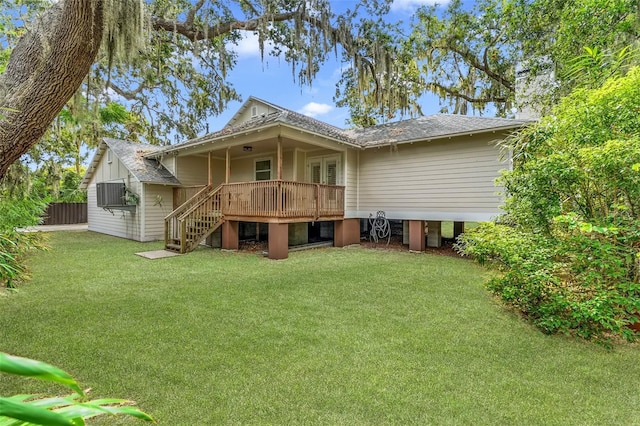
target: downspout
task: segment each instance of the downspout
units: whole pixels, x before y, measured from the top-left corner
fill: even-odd
[[[146,241],[146,210],[145,206],[146,194],[146,187],[144,182],[140,182],[140,194],[138,202],[138,210],[139,208],[138,220],[140,223],[140,241]]]
[[[360,190],[359,192],[360,186],[360,150],[358,150],[357,153],[357,163],[356,184],[356,211],[360,211]]]

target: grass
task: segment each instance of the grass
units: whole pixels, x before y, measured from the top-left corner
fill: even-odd
[[[160,248],[159,244],[143,244],[87,232],[51,234],[52,251],[34,255],[30,260],[34,279],[14,294],[0,298],[0,350],[49,362],[70,371],[95,396],[129,397],[165,425],[258,424],[599,424],[640,424],[640,359],[637,345],[620,344],[611,350],[566,337],[544,335],[498,304],[484,291],[485,272],[467,260],[447,257],[360,249],[325,249],[292,253],[286,261],[272,261],[252,254],[200,249],[189,255],[150,261],[132,253]],[[62,392],[58,387],[6,377],[0,379],[0,396],[22,392]],[[93,424],[136,424],[128,419],[102,419]]]

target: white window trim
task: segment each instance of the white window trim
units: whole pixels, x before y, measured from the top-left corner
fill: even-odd
[[[113,158],[111,149],[107,148],[107,163],[110,164],[113,162]]]
[[[257,162],[264,161],[270,161],[269,180],[273,180],[274,170],[274,162],[273,157],[258,157],[260,158],[255,158],[253,164],[253,172],[254,181],[257,181],[257,173],[256,166]]]

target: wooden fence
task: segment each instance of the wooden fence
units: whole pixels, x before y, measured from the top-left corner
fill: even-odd
[[[87,203],[50,203],[47,208],[43,216],[43,225],[57,225],[68,224],[87,223]]]

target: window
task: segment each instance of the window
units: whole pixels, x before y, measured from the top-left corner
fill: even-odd
[[[112,163],[112,151],[109,149],[107,149],[107,161],[109,164]]]
[[[271,180],[271,159],[259,159],[255,161],[255,181],[266,180]]]
[[[117,183],[98,183],[96,187],[97,191],[97,207],[104,207],[123,206],[127,204],[126,201],[125,184],[121,182]]]
[[[251,109],[251,118],[257,117],[258,115],[258,110],[257,106],[252,106]]]

